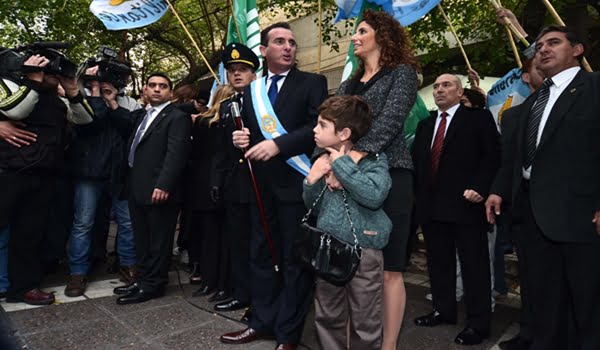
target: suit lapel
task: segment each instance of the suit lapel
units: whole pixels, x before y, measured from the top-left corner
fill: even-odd
[[[445,137],[444,136],[443,148],[446,148],[448,143],[452,141],[452,140],[456,134],[456,130],[460,127],[456,126],[461,123],[464,118],[464,108],[461,104],[456,111],[447,130]]]
[[[424,141],[427,149],[429,157],[431,156],[431,148],[434,135],[433,134],[435,130],[435,125],[437,116],[437,112],[436,111],[430,113],[431,117],[430,118],[423,121],[424,125],[423,130],[425,137]]]
[[[522,108],[520,117],[518,118],[516,130],[517,153],[517,157],[514,159],[518,159],[521,163],[523,158],[522,155],[525,150],[524,142],[531,110],[536,100],[539,93],[539,88],[527,99],[521,104]]]
[[[585,74],[583,70],[580,70],[573,80],[565,89],[558,98],[553,106],[543,130],[538,149],[544,145],[566,115],[570,108],[577,98],[577,97],[581,92],[583,90],[581,86],[584,82],[583,75]]]
[[[277,95],[277,98],[273,107],[279,118],[281,118],[280,113],[281,109],[283,108],[284,102],[288,100],[288,95],[292,94],[295,85],[294,81],[296,77],[296,69],[292,68],[287,75],[281,88]]]
[[[152,132],[156,127],[170,112],[174,107],[172,104],[169,104],[159,113],[148,127],[143,136],[139,143],[141,143],[146,139],[147,139]]]
[[[128,141],[128,148],[130,148],[134,139],[138,129],[146,113],[146,110],[142,108],[132,112],[133,113],[134,124],[133,131],[130,135]]]

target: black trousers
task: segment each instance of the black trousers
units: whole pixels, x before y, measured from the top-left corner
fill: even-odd
[[[229,291],[229,255],[228,245],[225,241],[224,230],[224,217],[225,213],[223,209],[193,211],[190,217],[191,228],[187,242],[191,262],[199,262],[202,279],[210,289],[215,289]]]
[[[129,200],[129,205],[136,249],[137,263],[138,272],[137,283],[140,289],[150,293],[157,292],[162,292],[169,281],[168,274],[169,265],[173,247],[173,242],[179,208],[174,204],[142,205],[136,204],[133,200]]]
[[[515,201],[515,213],[523,217],[523,246],[528,272],[533,320],[534,339],[530,350],[550,350],[569,349],[592,350],[600,349],[600,304],[598,300],[600,293],[600,239],[589,243],[568,243],[552,241],[545,236],[537,224],[532,212],[527,187],[522,187]]]
[[[245,304],[249,304],[251,299],[250,251],[250,237],[251,233],[250,210],[248,204],[228,202],[226,205],[226,230],[225,234],[226,240],[229,250],[231,273],[231,283],[233,290],[233,298]]]
[[[39,287],[43,274],[41,258],[43,257],[41,248],[48,221],[54,182],[54,177],[47,174],[29,173],[10,174],[4,173],[0,175],[0,228],[10,226],[10,236],[8,248],[8,274],[10,285],[6,296],[13,297],[18,297],[31,289]]]
[[[59,260],[66,260],[66,246],[70,234],[73,221],[73,187],[71,178],[65,174],[61,173],[53,177],[52,193],[50,201],[49,216],[42,246],[44,247],[42,252],[44,265],[49,266],[55,265]]]
[[[292,254],[294,238],[297,234],[299,224],[306,210],[302,202],[284,202],[263,194],[263,199],[272,233],[275,250],[280,271],[276,272],[273,267],[271,256],[262,227],[256,204],[252,204],[250,209],[252,225],[250,248],[250,265],[252,278],[251,295],[252,315],[250,327],[260,332],[268,334],[274,334],[278,343],[293,344],[299,344],[305,319],[313,300],[314,288],[314,279],[311,273],[304,269],[294,261]]]
[[[491,318],[491,287],[487,231],[487,225],[473,225],[439,222],[433,222],[423,225],[428,261],[428,265],[434,309],[438,311],[446,321],[457,321],[457,305],[455,293],[456,287],[456,256],[454,252],[458,251],[464,287],[464,299],[466,306],[466,326],[471,327],[483,333],[489,333]]]
[[[518,260],[521,305],[519,322],[520,324],[519,337],[530,342],[533,340],[533,316],[531,306],[531,294],[529,285],[530,281],[529,270],[528,257],[525,252],[525,245],[524,218],[520,215],[512,215],[513,211],[511,209],[512,221],[511,230]],[[506,209],[503,213],[507,213]]]

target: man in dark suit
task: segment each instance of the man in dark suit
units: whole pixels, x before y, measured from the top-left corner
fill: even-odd
[[[138,259],[138,273],[137,282],[127,286],[115,288],[114,293],[123,295],[116,300],[119,305],[143,302],[164,295],[164,289],[168,282],[168,267],[171,254],[179,207],[182,196],[180,192],[181,178],[188,156],[190,144],[191,120],[189,116],[170,103],[173,87],[171,80],[165,74],[155,73],[148,77],[144,90],[149,106],[146,110],[132,111],[133,131],[128,143],[129,189],[129,205],[136,247],[136,255]]]
[[[492,115],[488,111],[469,108],[459,105],[463,90],[459,79],[455,75],[443,74],[434,83],[434,99],[439,109],[435,114],[419,123],[416,132],[413,151],[415,167],[416,195],[416,216],[424,231],[425,235],[434,311],[415,320],[416,325],[430,327],[445,323],[457,323],[457,303],[455,298],[456,264],[454,251],[458,251],[464,284],[467,315],[466,328],[456,337],[455,342],[465,345],[479,344],[489,333],[491,310],[491,289],[487,235],[487,226],[483,202],[499,165],[499,138]]]
[[[244,156],[252,161],[273,236],[274,253],[280,272],[274,270],[270,251],[262,226],[256,202],[251,205],[252,232],[250,253],[252,281],[251,303],[253,311],[249,327],[244,330],[223,335],[220,341],[239,344],[274,335],[278,344],[277,349],[295,349],[300,341],[304,320],[312,301],[313,280],[311,275],[300,267],[292,258],[293,241],[305,210],[302,200],[302,182],[305,176],[286,163],[293,157],[303,154],[311,154],[315,146],[312,130],[316,124],[317,109],[328,93],[325,77],[300,71],[295,68],[295,61],[297,45],[292,31],[287,23],[276,23],[261,31],[261,52],[268,68],[268,75],[247,88],[244,93],[243,114],[246,130],[233,132],[233,142],[240,148],[250,147]],[[269,90],[267,104],[272,105],[276,116],[258,113],[261,120],[259,125],[253,100],[266,96],[258,94],[257,90]],[[275,131],[281,127],[285,128],[284,132]]]
[[[502,201],[512,202],[514,220],[521,223],[524,256],[527,267],[533,316],[533,342],[530,349],[600,349],[600,305],[597,300],[600,293],[600,180],[600,73],[586,73],[579,67],[584,50],[582,42],[567,27],[551,26],[543,29],[536,40],[536,56],[539,68],[546,78],[544,85],[517,108],[509,110],[515,116],[512,147],[504,151],[502,165],[486,204],[489,221],[499,214]],[[568,332],[570,319],[573,321],[574,335]]]

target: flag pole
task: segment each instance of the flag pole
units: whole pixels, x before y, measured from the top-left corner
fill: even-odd
[[[439,3],[437,6],[442,15],[449,26],[451,31],[457,42],[460,50],[465,60],[468,69],[472,69],[468,58],[461,42],[452,24],[449,19],[446,15],[443,9]]]
[[[217,75],[214,71],[204,55],[196,42],[182,20],[169,0],[165,0],[176,17],[182,27],[192,42],[194,46],[198,52],[213,76],[218,85],[222,85]]]
[[[236,31],[238,38],[240,41],[240,43],[245,44],[242,39],[241,33],[238,26],[237,19],[235,15],[235,12],[232,0],[228,0],[231,10],[231,15]]]
[[[551,3],[547,0],[542,0],[547,9],[558,24],[562,26],[566,26],[565,22],[561,19],[559,15],[556,11]],[[589,72],[593,72],[593,71],[590,65],[585,57],[583,57],[582,64],[585,70]]]
[[[530,46],[530,44],[525,38],[514,26],[507,17],[503,17],[504,21],[506,25],[519,40],[520,41],[526,46]],[[496,10],[498,10],[502,6],[494,0],[490,0],[491,3]]]
[[[505,30],[506,30],[513,53],[517,64],[519,68],[522,68],[522,63],[516,44],[514,40],[513,35],[509,28],[505,26]]]
[[[515,58],[518,68],[522,68],[522,62],[512,33],[510,29],[507,25],[505,25],[505,29]],[[498,7],[502,7],[500,0],[496,0]],[[492,4],[494,4],[495,0],[491,0]]]
[[[317,68],[316,73],[320,74],[321,70],[321,54],[322,22],[322,4],[321,0],[319,0],[318,3],[318,26],[317,47]]]

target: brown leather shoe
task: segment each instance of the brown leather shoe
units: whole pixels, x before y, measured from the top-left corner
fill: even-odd
[[[280,344],[274,349],[277,350],[297,350],[297,345],[289,344]]]
[[[133,266],[122,266],[120,267],[118,272],[119,276],[119,280],[129,285],[129,284],[133,284],[136,280],[137,273],[137,269],[135,265],[131,265]]]
[[[245,329],[238,331],[225,334],[220,337],[221,342],[225,343],[234,344],[243,344],[262,339],[273,339],[273,336],[262,334],[253,329],[249,327]]]
[[[81,296],[85,293],[87,285],[87,279],[85,275],[71,275],[70,280],[65,289],[64,294],[68,297],[77,297]]]
[[[38,289],[33,289],[20,296],[7,296],[6,301],[10,303],[23,302],[30,305],[49,305],[55,302],[55,296],[51,293],[47,293],[42,291]]]

